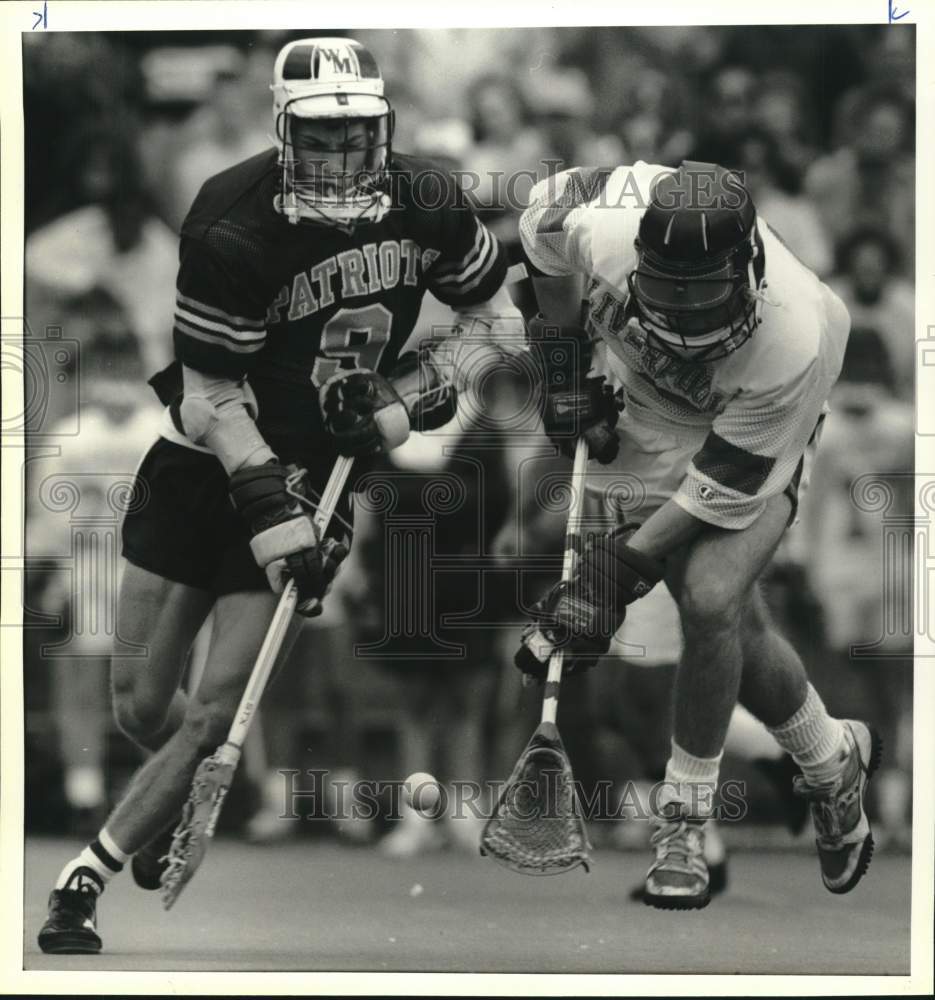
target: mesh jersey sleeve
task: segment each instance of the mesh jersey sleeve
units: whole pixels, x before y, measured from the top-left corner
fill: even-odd
[[[237,255],[222,253],[198,239],[184,237],[181,245],[173,335],[176,356],[184,365],[201,371],[237,379],[248,373],[256,356],[265,344],[267,304],[251,279],[238,264]]]
[[[591,271],[590,243],[586,227],[580,224],[585,209],[603,190],[611,171],[587,167],[573,167],[545,179],[534,186],[529,196],[529,206],[519,218],[519,232],[527,258],[544,274],[556,276]]]
[[[440,185],[445,201],[440,211],[441,232],[438,236],[441,252],[426,275],[429,291],[444,304],[457,309],[489,300],[500,287],[505,279],[508,262],[506,252],[497,239],[475,215],[455,179],[450,175],[440,173]]]
[[[719,527],[738,530],[750,526],[762,512],[768,499],[783,492],[795,475],[803,455],[820,421],[831,385],[820,373],[818,362],[807,368],[793,384],[753,399],[741,396],[729,403],[723,412],[716,417],[702,447],[694,456],[683,481],[673,498],[681,507],[696,517]]]

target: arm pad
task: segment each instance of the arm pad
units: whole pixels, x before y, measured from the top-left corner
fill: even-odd
[[[238,382],[222,377],[209,375],[182,365],[184,393],[179,413],[186,434],[193,443],[207,446],[215,453],[229,475],[242,467],[262,464],[275,459],[275,455],[263,439],[256,425],[257,407],[255,396],[245,380]]]

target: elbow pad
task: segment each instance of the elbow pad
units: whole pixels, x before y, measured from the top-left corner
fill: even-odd
[[[457,411],[457,391],[450,373],[441,366],[430,351],[403,353],[389,378],[390,384],[401,400],[408,414],[411,430],[425,431],[439,428],[451,420]]]
[[[207,375],[183,365],[183,398],[178,412],[186,435],[193,443],[208,447],[215,453],[229,475],[241,468],[250,465],[260,465],[276,458],[260,434],[255,422],[258,414],[257,402],[252,390],[244,379],[238,382],[223,377]]]

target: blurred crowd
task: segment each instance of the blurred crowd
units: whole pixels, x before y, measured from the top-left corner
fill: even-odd
[[[908,564],[888,570],[899,587],[883,588],[885,534],[912,506],[914,339],[914,30],[910,25],[746,28],[705,27],[354,31],[377,55],[397,117],[395,149],[430,156],[471,175],[475,208],[501,240],[515,242],[517,218],[534,178],[568,166],[706,160],[742,170],[758,210],[804,261],[835,289],[852,312],[853,334],[811,490],[768,583],[772,605],[799,643],[831,709],[874,719],[889,734],[890,768],[878,783],[877,809],[894,841],[904,837],[910,808],[912,624],[906,625]],[[36,829],[96,823],[138,758],[110,728],[106,702],[106,614],[96,617],[81,574],[114,558],[120,506],[100,487],[70,505],[57,502],[50,482],[130,474],[160,416],[143,379],[169,362],[179,224],[205,178],[272,144],[270,76],[278,47],[306,31],[25,35],[27,317],[35,338],[57,328],[81,344],[79,391],[51,394],[41,430],[52,433],[80,407],[80,429],[51,457],[37,450],[27,468],[29,575],[26,644],[28,822]],[[558,559],[514,573],[507,557],[559,555],[562,513],[530,530],[524,512],[541,502],[540,485],[567,476],[569,465],[533,434],[505,435],[475,416],[521,409],[522,385],[505,372],[441,437],[418,436],[389,460],[379,479],[399,496],[362,504],[354,553],[323,618],[308,627],[270,695],[250,752],[242,812],[250,834],[261,841],[297,832],[301,824],[283,822],[283,768],[328,767],[332,776],[400,778],[412,770],[435,771],[442,780],[505,778],[535,719],[537,694],[522,691],[509,665],[524,607],[558,568]],[[568,688],[564,729],[580,777],[653,778],[664,733],[666,672],[678,656],[677,626],[663,602],[634,620],[615,667]],[[338,833],[365,841],[384,833],[383,849],[396,856],[449,843],[477,845],[472,825],[404,822],[338,824]],[[742,761],[739,772],[759,790],[754,816],[776,819],[783,805],[773,786]],[[885,479],[889,506],[859,505],[855,486],[867,472]],[[428,301],[420,332],[445,319],[444,307]],[[419,580],[405,569],[427,552],[434,570]]]

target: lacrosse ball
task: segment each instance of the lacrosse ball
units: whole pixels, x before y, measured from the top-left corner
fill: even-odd
[[[405,801],[411,807],[421,813],[431,814],[438,807],[441,795],[440,788],[436,780],[431,774],[424,772],[414,772],[407,777],[404,784]]]

